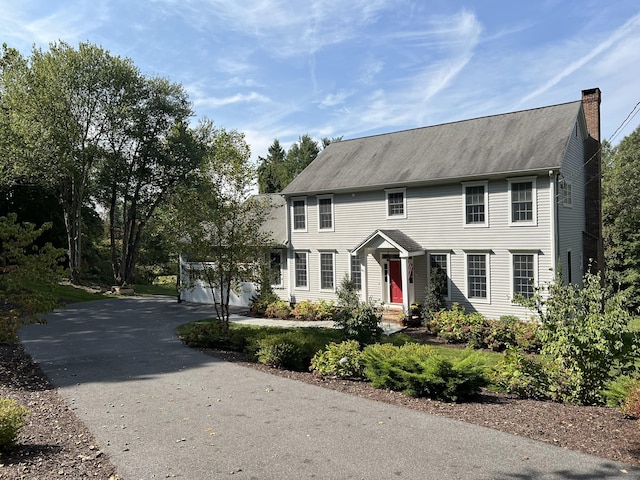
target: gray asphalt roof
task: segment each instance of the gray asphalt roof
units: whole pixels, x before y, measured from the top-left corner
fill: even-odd
[[[361,242],[354,250],[354,252],[365,246],[378,235],[387,238],[401,249],[402,249],[409,253],[424,252],[424,248],[418,243],[410,237],[400,230],[394,229],[378,229]]]
[[[255,196],[259,198],[264,197],[269,198],[272,204],[271,215],[261,227],[261,231],[271,233],[272,238],[276,246],[283,246],[287,244],[286,201],[280,194],[261,194]]]
[[[563,104],[384,134],[332,143],[300,174],[281,193],[289,195],[408,185],[453,179],[473,178],[489,175],[541,171],[560,167],[569,138],[581,109],[581,100]]]

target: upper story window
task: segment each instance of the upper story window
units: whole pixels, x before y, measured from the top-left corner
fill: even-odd
[[[521,225],[535,225],[537,217],[536,212],[536,183],[535,178],[522,178],[518,179],[509,179],[509,195],[510,223]]]
[[[488,182],[471,182],[463,184],[463,192],[465,212],[465,225],[470,226],[488,226]]]
[[[560,182],[560,192],[562,205],[565,207],[572,207],[572,184],[565,179]]]
[[[406,218],[406,189],[402,188],[403,189],[394,189],[386,190],[387,210],[387,218]]]
[[[318,230],[334,230],[333,211],[333,198],[330,196],[324,196],[322,197],[318,197],[317,201],[318,203]]]
[[[307,224],[306,220],[307,212],[307,208],[306,199],[302,198],[303,199],[293,199],[292,204],[293,230],[303,231],[307,231]]]

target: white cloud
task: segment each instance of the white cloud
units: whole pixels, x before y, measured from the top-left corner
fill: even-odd
[[[195,105],[200,106],[216,107],[225,106],[238,103],[265,103],[270,101],[269,98],[256,92],[251,92],[248,94],[243,94],[239,93],[228,97],[218,98],[199,98],[194,101]]]
[[[341,90],[341,91],[331,94],[326,95],[324,99],[320,102],[319,107],[323,109],[333,107],[342,104],[351,94],[345,91]]]

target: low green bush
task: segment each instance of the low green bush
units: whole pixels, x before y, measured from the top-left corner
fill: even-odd
[[[252,297],[249,303],[249,309],[253,314],[261,316],[265,315],[270,304],[274,303],[280,300],[277,294],[270,292],[265,293],[261,292],[259,294]]]
[[[363,369],[360,360],[362,353],[360,349],[360,345],[355,339],[338,343],[333,342],[326,346],[325,349],[317,352],[312,359],[311,363],[310,370],[317,374],[324,376],[329,376],[341,378],[362,378],[363,374]]]
[[[234,329],[224,329],[218,320],[211,320],[207,321],[195,322],[183,327],[178,330],[178,335],[185,344],[191,347],[204,348],[211,348],[225,350],[242,351],[246,345],[245,337]]]
[[[18,404],[13,400],[6,398],[0,398],[0,450],[8,450],[16,444],[20,430],[24,425],[26,421],[26,417],[29,412],[26,408]]]
[[[434,348],[428,345],[408,344],[398,347],[387,344],[375,344],[367,347],[363,350],[361,361],[364,366],[364,374],[376,388],[388,388],[416,397],[426,397],[446,401],[459,401],[471,398],[479,393],[480,389],[488,384],[487,370],[483,358],[475,352],[465,351],[456,359],[447,359],[437,354]]]
[[[606,388],[603,392],[607,405],[611,407],[620,407],[624,404],[629,392],[635,388],[640,387],[640,379],[626,375],[621,375],[606,384]]]
[[[277,368],[298,371],[303,371],[307,370],[313,355],[310,344],[304,342],[299,336],[292,332],[284,332],[286,333],[275,334],[267,336],[257,341],[257,350],[256,354],[258,362]]]

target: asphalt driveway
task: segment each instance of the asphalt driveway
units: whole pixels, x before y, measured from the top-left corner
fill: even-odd
[[[228,478],[265,479],[618,479],[640,478],[638,469],[509,434],[353,396],[272,375],[216,359],[183,346],[175,335],[175,328],[182,323],[213,316],[211,306],[176,303],[174,299],[148,298],[113,299],[72,305],[48,315],[48,324],[26,327],[20,336],[26,349],[40,365],[110,457],[124,480],[179,478],[191,480]]]

